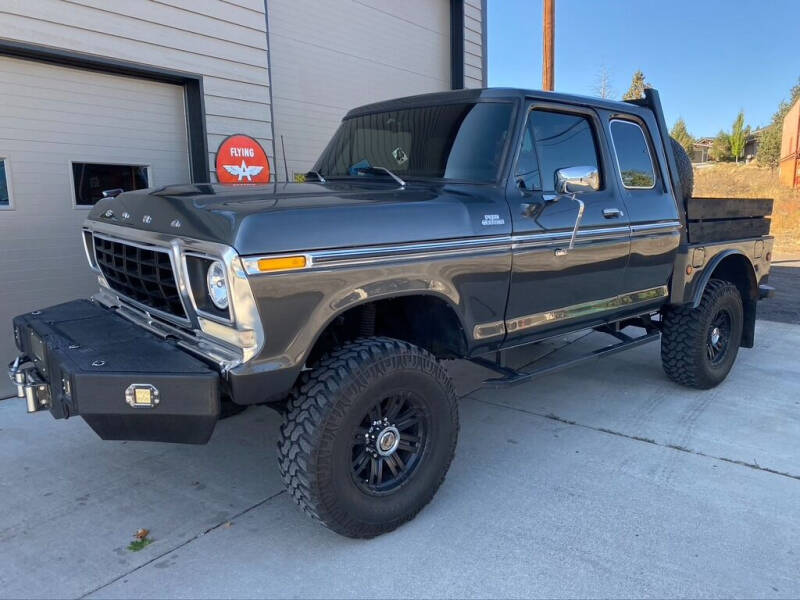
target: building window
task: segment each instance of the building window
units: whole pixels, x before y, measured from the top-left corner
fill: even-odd
[[[75,200],[76,206],[92,206],[103,197],[103,191],[119,189],[126,191],[142,189],[149,187],[148,167],[141,165],[82,163],[72,163]]]
[[[640,126],[629,121],[616,120],[611,122],[610,126],[613,144],[623,185],[629,189],[652,189],[655,184],[655,173],[648,145],[643,131]]]
[[[11,205],[9,186],[7,172],[7,160],[0,158],[0,208],[9,208]]]
[[[555,187],[555,173],[561,168],[580,166],[590,166],[598,169],[599,161],[593,128],[588,118],[581,115],[538,110],[532,110],[529,118],[533,125],[535,147],[538,157],[543,191],[553,191]]]

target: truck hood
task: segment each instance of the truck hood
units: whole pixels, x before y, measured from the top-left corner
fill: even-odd
[[[403,188],[391,183],[368,181],[330,181],[326,183],[282,183],[246,186],[210,184],[181,185],[123,193],[114,198],[101,199],[91,210],[88,220],[115,224],[147,231],[227,244],[243,255],[286,252],[456,238],[475,235],[490,235],[510,233],[508,214],[495,219],[489,229],[482,224],[484,213],[497,213],[496,190],[493,186],[460,184],[410,184]]]

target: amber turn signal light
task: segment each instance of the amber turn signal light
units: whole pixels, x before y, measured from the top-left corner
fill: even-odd
[[[265,272],[283,270],[301,269],[305,267],[307,263],[305,256],[299,255],[301,256],[294,256],[270,258],[263,258],[258,260],[257,264],[259,272]]]

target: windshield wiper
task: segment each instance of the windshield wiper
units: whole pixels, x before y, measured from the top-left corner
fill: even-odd
[[[314,170],[309,170],[311,171],[306,172],[305,176],[306,178],[310,175],[312,175],[317,178],[317,181],[324,184],[327,181],[323,175],[318,171]]]
[[[370,166],[368,167],[358,167],[356,171],[368,173],[371,172],[376,172],[390,176],[393,179],[401,186],[404,187],[406,186],[406,182],[394,173],[387,168],[380,166]]]

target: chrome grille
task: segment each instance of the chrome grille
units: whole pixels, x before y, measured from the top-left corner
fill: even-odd
[[[120,294],[149,307],[180,318],[187,318],[180,296],[168,250],[152,249],[105,238],[94,235],[94,251],[97,264],[111,288]]]

